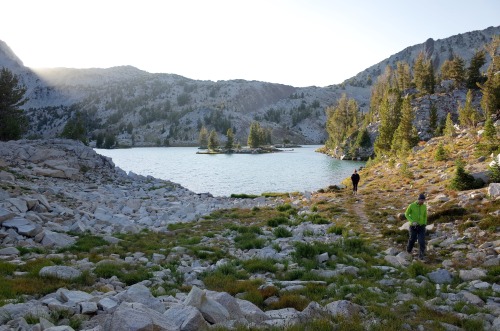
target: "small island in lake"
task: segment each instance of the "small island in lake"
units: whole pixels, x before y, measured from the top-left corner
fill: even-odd
[[[256,154],[271,153],[289,151],[293,151],[293,148],[302,147],[291,143],[286,139],[282,144],[272,145],[271,141],[272,133],[271,128],[262,128],[258,122],[253,122],[250,127],[250,130],[247,142],[248,147],[242,147],[238,142],[234,143],[234,134],[231,128],[227,130],[225,146],[220,146],[218,134],[215,129],[208,133],[208,130],[202,125],[199,136],[200,148],[203,151],[198,151],[197,154]],[[279,148],[292,148],[287,150]]]
[[[293,151],[293,148],[289,149],[281,149],[274,146],[259,146],[261,147],[253,148],[248,147],[233,149],[204,149],[195,153],[200,154],[258,154],[271,153],[282,152]],[[294,145],[287,146],[287,148],[292,147],[296,148],[302,146]]]

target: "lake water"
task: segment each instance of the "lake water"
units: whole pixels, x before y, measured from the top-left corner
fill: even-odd
[[[313,191],[336,184],[340,184],[343,179],[350,176],[354,170],[364,165],[364,162],[338,160],[314,151],[321,146],[310,145],[284,152],[264,154],[218,154],[214,155],[196,154],[198,149],[194,147],[162,147],[119,149],[110,150],[104,149],[95,149],[97,153],[112,158],[115,165],[126,171],[142,175],[148,175],[178,183],[192,191],[199,193],[209,192],[215,196],[228,196],[234,193],[259,194],[266,192],[296,192]]]

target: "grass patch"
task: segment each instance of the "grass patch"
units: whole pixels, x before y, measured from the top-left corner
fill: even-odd
[[[252,232],[246,232],[248,233],[243,233],[235,237],[234,240],[236,248],[243,249],[241,250],[256,249],[264,248],[265,240],[261,238],[258,238],[256,234]]]
[[[458,218],[462,218],[463,216],[467,214],[467,210],[461,207],[452,207],[450,208],[433,212],[432,214],[428,215],[428,222],[441,223],[445,223],[452,222]]]
[[[482,230],[487,230],[493,232],[497,230],[500,226],[500,218],[497,216],[487,215],[478,223],[478,227]]]
[[[492,283],[499,282],[500,280],[500,266],[491,266],[487,271],[487,275],[481,280]]]
[[[274,234],[276,238],[283,238],[292,237],[292,232],[285,228],[280,226],[281,227],[278,227],[273,230],[273,234]]]
[[[409,266],[407,267],[406,271],[408,275],[412,278],[416,278],[418,276],[425,276],[432,271],[432,268],[420,262],[416,261]]]
[[[308,305],[310,301],[305,297],[304,296],[290,293],[287,293],[279,297],[279,301],[273,303],[269,305],[269,308],[273,310],[277,309],[290,308],[294,308],[300,311],[302,311]]]
[[[335,226],[335,225],[328,228],[327,233],[332,234],[332,233],[338,235],[342,235],[344,230],[344,228],[340,226]]]
[[[136,266],[130,269],[130,266],[120,263],[108,262],[106,263],[102,263],[96,266],[94,272],[97,277],[108,278],[115,276],[123,282],[128,285],[132,285],[141,281],[152,278],[152,273],[147,269],[141,266]]]
[[[74,253],[85,252],[89,252],[95,248],[103,246],[107,246],[109,244],[104,239],[98,236],[90,235],[86,234],[79,237],[75,243],[71,246],[58,250],[61,252],[66,252],[66,251]]]
[[[286,204],[278,205],[276,208],[276,210],[281,212],[285,212],[294,208],[288,203],[284,203]]]
[[[247,194],[231,194],[230,196],[231,198],[244,199],[254,199],[258,197],[259,197],[259,195]]]
[[[396,228],[386,228],[382,229],[381,234],[386,238],[390,238],[396,243],[403,243],[408,241],[408,231],[406,230],[400,230]]]
[[[315,213],[314,213],[312,214],[311,214],[304,216],[304,221],[306,221],[310,222],[314,224],[329,224],[332,222],[319,214]]]
[[[0,262],[0,276],[9,276],[13,275],[14,271],[16,271],[17,268],[16,265],[7,262],[1,261]]]
[[[281,215],[270,219],[267,221],[267,225],[271,227],[278,227],[279,225],[288,224],[289,224],[289,220],[288,217]]]
[[[228,227],[229,230],[235,231],[241,234],[246,234],[250,233],[255,234],[263,234],[261,227],[257,226],[239,226],[234,224],[230,224]]]
[[[247,271],[251,273],[264,272],[269,272],[273,273],[277,271],[277,266],[276,268],[275,263],[277,262],[272,259],[264,259],[252,258],[254,259],[247,260],[242,262],[243,266],[243,268]]]

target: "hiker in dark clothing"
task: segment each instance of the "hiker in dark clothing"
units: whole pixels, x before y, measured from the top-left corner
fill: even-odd
[[[358,184],[360,180],[360,176],[357,172],[357,170],[354,170],[354,172],[351,177],[352,182],[353,186],[353,194],[357,195],[357,190]]]

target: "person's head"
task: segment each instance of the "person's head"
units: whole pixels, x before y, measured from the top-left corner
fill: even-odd
[[[426,198],[424,194],[420,194],[418,198],[418,202],[419,204],[423,204],[424,203]]]
[[[355,168],[354,173],[357,173],[357,170]]]

